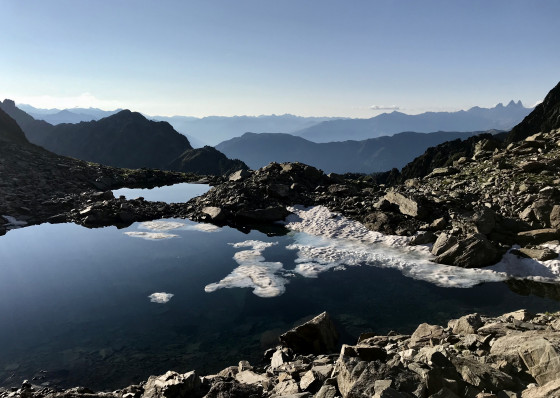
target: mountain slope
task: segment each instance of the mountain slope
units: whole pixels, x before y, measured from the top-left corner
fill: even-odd
[[[35,142],[45,148],[61,155],[70,156],[85,160],[117,167],[136,168],[146,167],[151,168],[164,168],[170,160],[178,156],[187,149],[192,149],[187,138],[175,131],[168,123],[149,121],[139,113],[124,110],[116,114],[98,121],[84,122],[76,124],[61,124],[53,127],[50,132],[35,138]]]
[[[520,101],[516,103],[512,101],[506,106],[499,104],[493,108],[486,108],[474,107],[466,111],[450,112],[429,112],[416,115],[409,115],[399,112],[385,113],[369,119],[355,119],[326,121],[306,129],[292,133],[318,143],[349,140],[361,140],[399,133],[405,131],[425,132],[442,131],[482,131],[494,129],[499,130],[508,130],[521,121],[532,109],[525,108]]]
[[[24,132],[26,137],[30,142],[35,143],[43,136],[48,133],[53,129],[52,125],[42,120],[37,120],[16,106],[14,101],[6,99],[2,102],[0,102],[0,109],[7,113],[10,117],[14,119]]]
[[[547,95],[543,101],[543,102],[536,106],[534,110],[520,123],[511,130],[506,140],[507,143],[518,141],[539,132],[547,132],[553,129],[560,128],[560,81]]]
[[[72,124],[61,124],[54,126],[46,122],[37,120],[16,107],[13,101],[5,100],[0,106],[15,118],[29,140],[31,142],[60,155],[70,156],[79,159],[116,167],[131,168],[154,168],[166,170],[174,163],[173,170],[184,171],[204,170],[205,174],[221,175],[224,171],[235,170],[248,167],[241,162],[229,160],[207,150],[194,150],[185,136],[179,133],[167,122],[157,122],[149,120],[139,113],[123,110],[114,115],[95,121]],[[179,157],[183,157],[182,161],[176,162]],[[188,162],[193,162],[192,167]]]
[[[361,141],[349,141],[325,143],[317,143],[287,134],[277,134],[265,133],[261,134],[247,133],[242,136],[221,143],[215,147],[229,157],[240,159],[253,169],[257,169],[264,166],[273,161],[280,163],[287,162],[301,162],[321,169],[326,172],[346,173],[350,172],[371,173],[402,167],[417,156],[421,155],[427,148],[449,140],[465,139],[478,133],[447,132],[425,133],[406,132],[390,136],[382,137]]]
[[[2,110],[0,108],[0,140],[6,141],[22,145],[30,144],[26,138],[24,133],[19,126],[15,120]]]

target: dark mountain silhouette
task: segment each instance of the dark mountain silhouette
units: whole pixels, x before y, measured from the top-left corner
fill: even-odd
[[[532,108],[525,108],[521,102],[512,101],[506,106],[500,103],[495,108],[486,108],[474,107],[466,111],[450,112],[428,112],[416,115],[409,115],[399,112],[385,113],[369,119],[353,119],[326,121],[300,131],[292,133],[314,142],[322,143],[326,142],[350,140],[361,140],[394,134],[405,131],[425,132],[442,131],[484,131],[493,129],[500,130],[509,130],[518,123],[530,112]]]
[[[351,172],[369,173],[389,170],[393,168],[401,168],[417,156],[421,155],[427,148],[449,140],[460,138],[465,139],[479,133],[467,132],[446,132],[424,133],[405,132],[391,136],[380,137],[362,141],[349,141],[325,143],[316,143],[288,134],[278,134],[266,133],[260,134],[248,133],[221,143],[215,147],[229,157],[241,159],[251,168],[257,169],[273,161],[278,162],[293,162],[298,161],[321,169],[326,172],[346,173]]]
[[[167,166],[168,169],[173,170],[187,172],[191,172],[199,174],[219,174],[226,175],[241,169],[248,169],[247,165],[243,162],[237,159],[229,159],[221,152],[214,148],[206,145],[205,147],[196,149],[189,149],[185,151]]]
[[[24,133],[19,126],[15,120],[2,110],[0,108],[0,140],[7,141],[23,145],[30,144],[26,138]]]
[[[10,117],[14,119],[24,132],[28,140],[33,143],[37,143],[38,139],[47,134],[53,129],[52,125],[42,120],[37,120],[22,110],[18,108],[12,100],[6,99],[2,102],[0,102],[0,109],[7,113]]]
[[[5,100],[0,106],[8,114],[15,119],[22,128],[29,141],[57,154],[116,167],[171,169],[181,171],[205,170],[205,174],[222,174],[222,170],[247,168],[242,162],[222,158],[206,150],[192,148],[187,138],[173,129],[169,123],[150,121],[139,113],[126,110],[100,120],[73,124],[67,123],[54,126],[46,122],[37,120],[16,107],[13,101]],[[194,162],[192,168],[189,164],[190,158]]]
[[[553,129],[560,128],[560,81],[546,96],[542,103],[538,104],[535,108],[523,121],[513,128],[506,139],[507,143],[518,141],[539,132],[547,132]]]

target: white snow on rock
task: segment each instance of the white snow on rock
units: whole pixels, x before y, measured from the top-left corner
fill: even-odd
[[[287,247],[297,251],[297,256],[295,272],[307,277],[315,277],[322,272],[332,269],[340,269],[340,266],[352,266],[364,264],[398,269],[406,276],[430,282],[442,287],[471,287],[479,283],[502,281],[511,278],[522,278],[543,281],[560,281],[560,260],[539,261],[532,259],[520,258],[508,252],[496,266],[468,269],[434,263],[429,245],[409,246],[410,237],[393,236],[371,231],[361,224],[336,214],[321,206],[307,208],[296,206],[288,209],[294,214],[287,217],[286,226],[297,233],[294,235],[295,243]],[[559,253],[560,245],[548,245],[553,250]]]
[[[289,282],[282,275],[284,270],[282,262],[267,262],[262,255],[263,251],[267,248],[276,245],[278,242],[266,242],[254,240],[245,241],[231,244],[234,248],[249,248],[249,250],[242,250],[234,254],[234,260],[240,265],[227,276],[218,282],[210,284],[205,287],[205,292],[213,292],[221,288],[247,287],[252,288],[255,295],[262,297],[274,297],[283,294],[285,290],[285,285]]]

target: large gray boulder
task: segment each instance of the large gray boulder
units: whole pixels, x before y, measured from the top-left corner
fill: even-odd
[[[435,261],[438,263],[457,266],[465,268],[475,268],[488,266],[496,263],[499,259],[499,253],[495,246],[482,234],[470,234],[456,243],[447,250],[436,257]]]
[[[182,374],[173,371],[169,371],[162,376],[151,376],[145,384],[143,398],[189,398],[203,395],[200,390],[201,390],[202,384],[199,376],[193,371]]]
[[[512,333],[497,339],[492,346],[490,352],[493,357],[498,360],[504,359],[508,362],[521,367],[526,367],[528,371],[541,386],[547,383],[558,379],[560,374],[560,332],[554,331],[539,331],[529,331],[522,333]]]
[[[398,208],[400,213],[413,217],[416,217],[421,219],[427,216],[429,212],[426,206],[418,199],[411,197],[404,196],[403,194],[390,190],[384,197],[385,200],[392,204],[396,205]]]
[[[309,321],[281,335],[280,340],[283,345],[290,348],[297,353],[327,353],[336,351],[339,335],[333,322],[327,312],[323,312]]]

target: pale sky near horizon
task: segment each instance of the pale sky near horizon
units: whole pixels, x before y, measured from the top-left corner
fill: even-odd
[[[408,113],[428,111],[467,109],[475,105],[487,107],[514,99],[531,106],[540,101],[560,80],[560,1],[556,0],[422,0],[358,0],[352,1],[314,0],[202,0],[198,1],[162,0],[83,0],[0,0],[2,31],[0,38],[0,99],[9,98],[41,108],[97,107],[104,109],[126,108],[152,115],[187,115],[191,116],[283,114],[288,113],[305,116],[369,117],[395,109]]]

